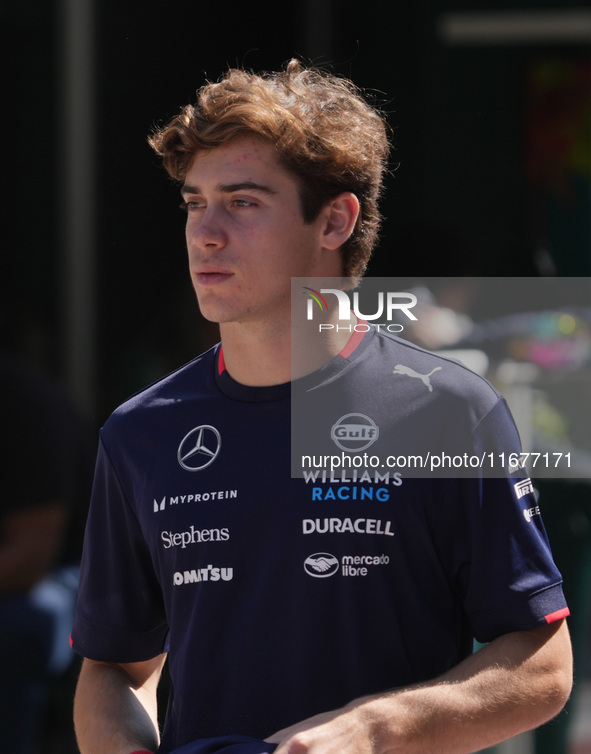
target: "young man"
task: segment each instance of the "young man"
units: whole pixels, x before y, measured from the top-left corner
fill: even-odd
[[[396,473],[343,478],[290,476],[291,380],[319,450],[333,449],[343,427],[364,421],[376,450],[413,449],[418,428],[428,426],[434,437],[443,438],[452,420],[461,428],[461,442],[518,452],[518,438],[500,395],[487,383],[460,366],[375,331],[351,338],[344,328],[333,339],[311,337],[304,358],[291,365],[291,278],[358,278],[365,268],[378,228],[377,201],[388,151],[384,120],[348,82],[290,62],[283,73],[258,76],[235,70],[199,91],[198,101],[150,139],[171,175],[182,183],[190,273],[203,315],[220,324],[221,344],[122,405],[103,427],[72,644],[86,658],[76,694],[75,719],[81,754],[214,751],[295,753],[472,752],[544,722],[561,709],[572,686],[570,646],[564,619],[568,612],[539,515],[524,515],[522,469],[499,479],[415,479]],[[156,686],[167,653],[173,686],[161,744],[156,723]],[[472,656],[472,636],[489,644]]]

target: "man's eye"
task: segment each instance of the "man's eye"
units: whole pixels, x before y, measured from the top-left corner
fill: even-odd
[[[233,201],[233,205],[239,207],[247,207],[256,206],[256,202],[252,200],[242,199],[236,199],[234,200]]]
[[[190,212],[199,209],[203,207],[203,203],[196,201],[183,201],[180,205],[181,209],[187,212]]]

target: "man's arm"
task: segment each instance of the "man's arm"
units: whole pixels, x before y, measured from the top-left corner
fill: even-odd
[[[122,664],[99,662],[85,659],[82,668],[77,687],[74,704],[74,722],[80,754],[124,754],[143,749],[156,752],[159,744],[156,692],[166,654],[147,661]]]
[[[559,712],[568,698],[572,685],[572,654],[566,622],[562,621],[532,631],[516,632],[501,636],[433,682],[358,700],[339,710],[317,716],[276,734],[267,740],[280,743],[275,754],[392,754],[400,752],[406,754],[466,754],[477,751],[542,724]]]

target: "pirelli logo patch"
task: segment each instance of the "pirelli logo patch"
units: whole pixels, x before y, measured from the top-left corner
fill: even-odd
[[[516,494],[517,500],[521,499],[521,498],[530,493],[534,492],[533,484],[530,478],[528,478],[514,484],[514,489]]]

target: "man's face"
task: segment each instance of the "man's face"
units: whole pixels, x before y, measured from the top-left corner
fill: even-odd
[[[203,316],[218,323],[261,321],[278,324],[290,317],[291,276],[338,276],[342,274],[338,254],[322,252],[322,217],[310,224],[304,223],[296,178],[279,164],[273,145],[254,137],[240,137],[224,146],[198,153],[190,164],[182,191],[187,210],[186,237],[191,277]]]

